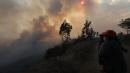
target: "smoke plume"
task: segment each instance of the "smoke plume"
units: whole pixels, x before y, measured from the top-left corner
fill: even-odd
[[[35,56],[42,55],[45,53],[46,49],[50,47],[50,46],[54,46],[55,44],[59,42],[60,38],[58,34],[59,28],[64,19],[67,19],[70,24],[75,26],[72,32],[77,31],[77,33],[73,33],[72,36],[73,37],[80,33],[80,28],[78,33],[77,28],[79,25],[83,23],[86,18],[88,8],[89,9],[93,9],[95,4],[95,1],[93,0],[83,0],[85,1],[85,5],[83,6],[81,6],[80,1],[82,0],[0,0],[0,44],[6,44],[6,46],[1,46],[0,51],[0,57],[1,61],[0,62],[0,66],[7,65],[15,62],[22,59]],[[79,22],[79,18],[83,20],[81,20]]]

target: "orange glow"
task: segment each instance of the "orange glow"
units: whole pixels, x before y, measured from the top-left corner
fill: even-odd
[[[85,1],[84,0],[80,0],[80,4],[83,6],[85,3]]]

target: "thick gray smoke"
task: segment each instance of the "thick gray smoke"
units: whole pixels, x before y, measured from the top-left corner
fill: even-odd
[[[31,32],[30,31],[26,31],[26,30],[21,33],[20,38],[16,40],[12,43],[8,45],[5,47],[1,47],[0,50],[0,67],[8,65],[14,63],[18,61],[23,60],[27,58],[34,58],[34,59],[39,57],[39,59],[41,55],[43,58],[44,53],[45,55],[46,49],[47,49],[57,44],[55,42],[55,44],[52,42],[60,37],[52,38],[55,37],[55,33],[54,35],[53,32],[56,33],[55,28],[54,26],[49,26],[48,17],[44,16],[39,16],[41,17],[35,18],[32,22],[32,27],[33,25],[32,29],[33,28]],[[52,41],[51,43],[48,41]]]
[[[62,6],[60,2],[58,1],[55,2],[54,0],[51,5],[53,6],[48,6],[48,1],[44,0],[43,1],[39,0],[37,1],[29,0],[31,1],[23,0],[0,0],[0,44],[2,44],[2,46],[0,46],[0,67],[6,65],[13,63],[17,62],[16,61],[24,59],[24,58],[42,55],[44,55],[46,49],[52,46],[54,46],[53,41],[57,41],[58,37],[59,38],[56,31],[56,26],[50,26],[48,14],[45,12],[50,12],[50,14],[54,15],[59,13],[61,9],[60,6]],[[57,7],[60,9],[55,10]],[[56,7],[54,6],[57,5]],[[46,4],[47,6],[45,6]],[[55,9],[53,9],[54,7]],[[34,18],[34,20],[32,19]],[[12,40],[13,38],[13,42]],[[33,23],[32,21],[33,20]],[[52,42],[49,42],[50,41]],[[7,44],[8,43],[10,44]],[[7,46],[4,46],[5,45]]]
[[[80,0],[35,0],[37,1],[31,0],[0,0],[0,44],[2,44],[1,48],[0,49],[0,66],[7,65],[23,59],[28,57],[39,56],[37,55],[42,55],[46,52],[44,51],[51,46],[55,45],[58,40],[61,37],[58,37],[58,28],[64,18],[67,15],[72,13],[73,9],[76,9],[76,5],[78,5],[80,4]],[[6,44],[6,47],[2,47],[4,43],[4,45]],[[55,43],[55,44],[53,43],[54,41]],[[33,23],[32,21],[33,19]],[[8,45],[7,43],[9,43]]]
[[[48,7],[48,12],[50,12],[50,14],[54,15],[58,15],[60,11],[61,11],[63,6],[60,1],[57,0],[53,0],[50,4],[49,9]]]

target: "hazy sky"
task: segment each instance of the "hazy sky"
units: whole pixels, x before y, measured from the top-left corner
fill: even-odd
[[[117,25],[122,18],[125,18],[130,17],[130,0],[0,0],[0,39],[14,39],[18,37],[23,30],[27,30],[31,31],[33,25],[32,24],[33,19],[35,18],[39,18],[39,16],[41,16],[45,17],[45,20],[47,17],[48,25],[47,27],[43,25],[43,30],[45,30],[47,31],[45,33],[48,33],[48,35],[49,36],[51,34],[57,35],[56,32],[51,31],[53,33],[49,33],[47,32],[50,32],[49,30],[47,30],[51,26],[51,30],[58,31],[59,26],[65,18],[66,19],[73,25],[72,37],[77,36],[81,33],[80,32],[81,28],[86,18],[93,21],[93,25],[92,25],[95,29],[97,31],[101,32],[106,30],[107,29],[113,29],[119,32],[120,31],[122,31]]]

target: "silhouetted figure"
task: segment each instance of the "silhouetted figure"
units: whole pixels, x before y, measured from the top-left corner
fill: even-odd
[[[59,33],[61,36],[63,41],[67,41],[70,40],[70,33],[72,29],[72,26],[65,20],[61,25]]]
[[[126,49],[125,51],[124,49],[121,45],[121,44],[117,38],[116,32],[112,30],[109,30],[102,34],[103,38],[104,36],[104,41],[101,47],[100,53],[101,55],[102,56],[104,69],[106,73],[126,73],[127,71],[126,63],[123,55],[124,50],[126,53]]]

